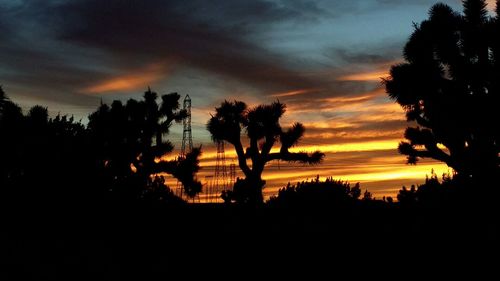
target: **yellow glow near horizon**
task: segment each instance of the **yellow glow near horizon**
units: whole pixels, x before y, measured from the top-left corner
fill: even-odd
[[[338,152],[358,152],[371,151],[388,150],[397,148],[400,141],[400,139],[394,139],[390,140],[371,141],[365,142],[355,142],[336,144],[327,144],[317,145],[301,146],[295,147],[289,150],[292,152],[308,151],[310,152],[318,150],[326,153],[327,152],[335,153]],[[272,151],[277,152],[280,150],[277,148]]]
[[[293,184],[300,181],[315,179],[318,175],[321,181],[332,177],[336,180],[341,180],[346,181],[352,184],[360,183],[363,190],[367,189],[379,198],[383,196],[390,196],[395,197],[403,185],[409,186],[423,183],[426,176],[430,175],[432,170],[439,176],[445,174],[452,173],[452,169],[444,164],[438,163],[429,163],[413,166],[393,163],[383,167],[379,167],[375,169],[367,169],[360,167],[348,172],[343,170],[331,169],[316,171],[314,169],[298,171],[265,172],[264,179],[268,182],[266,192],[268,197],[274,194],[288,182]]]
[[[430,175],[432,170],[439,175],[453,171],[445,164],[430,160],[425,160],[416,165],[407,165],[404,156],[398,154],[396,150],[399,139],[369,142],[350,143],[335,145],[313,146],[305,146],[296,148],[297,151],[310,150],[317,148],[325,152],[327,156],[323,164],[311,166],[299,164],[293,164],[273,162],[269,163],[263,174],[263,179],[267,181],[265,192],[267,198],[275,194],[289,182],[294,183],[305,180],[311,180],[319,176],[321,180],[331,177],[335,179],[347,181],[353,184],[359,182],[362,189],[367,189],[379,198],[383,196],[390,196],[395,197],[398,191],[404,185],[420,184],[424,182],[426,175]],[[216,152],[207,151],[203,155],[200,163],[202,168],[197,177],[206,187],[214,173]],[[234,152],[231,146],[226,146],[226,164],[237,163]],[[380,156],[370,156],[374,151],[387,149],[394,151],[387,156],[385,152],[381,152]],[[237,167],[237,177],[244,177],[243,173]],[[169,184],[175,187],[175,180],[169,179]],[[366,155],[367,159],[363,161],[362,155]]]
[[[426,176],[424,175],[429,175],[432,170],[438,175],[446,174],[452,171],[447,165],[443,164],[422,164],[424,165],[406,166],[401,165],[399,168],[395,167],[391,167],[391,172],[384,171],[371,173],[351,174],[349,180],[352,182],[371,182],[392,180],[399,179],[410,179],[421,180]]]
[[[313,152],[319,150],[325,153],[350,152],[356,152],[375,151],[396,149],[401,139],[391,139],[389,140],[383,140],[359,142],[351,142],[335,144],[304,145],[297,146],[290,149],[290,152]],[[204,150],[200,159],[215,159],[217,155],[216,150]],[[226,158],[236,158],[236,153],[230,145],[227,145],[225,153]],[[162,157],[160,159],[166,161],[175,159],[178,156],[170,154]],[[280,148],[276,145],[271,151],[272,153],[279,152]]]
[[[405,156],[398,154],[397,150],[398,144],[403,140],[406,119],[404,112],[400,106],[387,98],[384,89],[380,87],[372,91],[349,97],[338,97],[324,98],[322,102],[324,112],[336,112],[341,114],[325,118],[318,116],[318,108],[312,108],[298,104],[296,109],[292,103],[287,114],[282,123],[284,129],[295,121],[301,121],[308,129],[303,140],[299,142],[298,146],[292,148],[290,152],[312,152],[318,150],[326,154],[324,162],[318,165],[311,166],[294,163],[287,163],[275,161],[268,163],[262,177],[267,181],[265,191],[266,198],[273,195],[289,182],[293,183],[309,179],[314,179],[317,175],[323,180],[330,177],[355,183],[360,182],[362,189],[367,189],[379,198],[383,196],[395,196],[403,185],[421,184],[425,181],[425,177],[433,170],[439,175],[451,171],[446,165],[429,159],[421,161],[418,165],[407,165]],[[211,181],[216,164],[216,155],[215,146],[211,144],[204,144],[200,164],[202,168],[198,175],[198,179],[202,181],[205,186]],[[233,163],[238,165],[234,149],[231,145],[226,143],[225,151],[226,165]],[[278,95],[297,96],[304,94],[307,90],[298,90]],[[279,152],[279,143],[277,143],[271,152]],[[237,166],[237,176],[243,178],[243,174]],[[174,159],[176,155],[162,158],[165,160]],[[243,143],[247,142],[242,135]]]

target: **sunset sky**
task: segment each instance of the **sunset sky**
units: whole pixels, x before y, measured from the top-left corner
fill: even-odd
[[[298,150],[320,149],[327,154],[323,165],[311,167],[273,163],[264,174],[268,182],[267,196],[289,182],[313,178],[317,175],[358,182],[377,196],[394,195],[401,186],[421,183],[433,168],[440,174],[449,170],[445,165],[425,160],[414,166],[406,165],[405,157],[398,154],[397,146],[407,125],[403,111],[387,97],[381,83],[381,78],[386,76],[391,65],[402,61],[402,49],[412,30],[412,23],[426,19],[428,9],[438,1],[424,0],[266,0],[207,1],[113,0],[0,0],[0,83],[11,99],[26,109],[35,104],[46,105],[52,114],[60,113],[73,115],[84,122],[101,101],[110,102],[115,99],[140,98],[147,86],[160,94],[176,92],[182,95],[189,94],[193,102],[193,140],[196,145],[203,144],[204,155],[200,180],[213,173],[214,149],[205,125],[213,109],[225,99],[238,99],[253,105],[279,100],[288,106],[283,126],[299,120],[307,127],[306,136]],[[179,125],[172,129],[170,140],[179,148],[183,129]],[[460,0],[442,1],[461,12]],[[232,151],[227,145],[229,164]]]

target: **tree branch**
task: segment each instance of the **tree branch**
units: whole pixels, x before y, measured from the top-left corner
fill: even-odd
[[[262,154],[265,159],[269,154],[272,148],[276,141],[274,137],[270,136],[266,136],[264,144],[262,150]]]
[[[413,145],[409,143],[405,142],[401,142],[399,145],[399,152],[404,155],[408,155],[408,164],[416,164],[419,158],[432,158],[441,161],[445,163],[450,167],[454,167],[453,162],[451,156],[446,153],[442,150],[438,148],[435,144],[433,145],[429,144],[425,145],[426,150],[419,150]]]
[[[246,156],[245,152],[241,143],[241,141],[239,141],[232,144],[235,148],[238,158],[238,162],[241,169],[247,178],[251,173],[251,171],[246,162]]]

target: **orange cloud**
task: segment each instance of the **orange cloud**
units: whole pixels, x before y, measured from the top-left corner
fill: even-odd
[[[390,114],[392,115],[391,119],[397,118],[398,119],[404,119],[404,110],[397,104],[391,101],[387,98],[388,99],[382,102],[373,99],[367,100],[364,102],[357,103],[339,104],[332,103],[332,110],[335,112],[347,112],[360,114],[365,113],[370,115],[373,117],[366,117],[366,119],[375,120],[379,119],[380,114]]]
[[[406,120],[404,111],[400,106],[389,99],[381,89],[369,94],[345,99],[339,98],[329,98],[321,100],[318,105],[321,107],[304,106],[300,104],[292,104],[290,107],[290,112],[285,119],[290,123],[282,122],[285,126],[294,121],[299,120],[309,129],[317,129],[324,130],[331,129],[337,133],[344,128],[349,130],[352,134],[356,128],[363,127],[365,131],[368,125],[373,125],[374,129],[381,130],[380,125],[384,123],[398,121],[404,122]],[[329,114],[327,119],[323,114],[318,114],[319,112]]]
[[[369,92],[363,93],[353,96],[335,97],[323,98],[319,99],[313,103],[307,101],[301,102],[295,102],[288,105],[289,111],[288,116],[304,113],[311,112],[317,113],[319,111],[330,111],[334,112],[355,110],[353,111],[366,110],[366,105],[379,104],[381,103],[380,98],[383,97],[386,99],[386,103],[390,102],[389,98],[386,97],[385,90],[381,87]]]
[[[487,0],[486,2],[488,6],[488,9],[493,11],[496,7],[496,0]]]
[[[389,74],[387,70],[385,71],[375,71],[362,73],[358,73],[349,75],[342,76],[337,79],[339,81],[381,81],[383,77],[384,78],[389,76]]]
[[[150,84],[159,80],[160,79],[165,77],[167,68],[164,63],[156,63],[148,66],[136,72],[118,76],[98,83],[83,89],[83,92],[89,94],[95,94],[111,92],[122,91],[126,91],[142,89],[146,87]]]
[[[303,122],[304,125],[309,129],[339,129],[352,128],[357,126],[357,125],[349,120],[335,120],[333,121],[328,120],[324,121],[317,121]],[[306,133],[306,137],[310,137],[310,133]]]
[[[364,94],[360,96],[348,97],[340,97],[326,98],[321,101],[323,102],[327,102],[335,104],[338,103],[359,103],[368,101],[381,94],[381,90],[377,89],[375,91]]]
[[[338,139],[346,139],[344,138],[353,139],[357,139],[382,138],[386,138],[398,136],[402,136],[404,133],[404,129],[394,131],[389,131],[371,130],[356,132],[347,132],[343,131],[330,133],[328,132],[311,134],[310,132],[307,136],[307,138],[312,140],[315,139],[323,139],[327,140]]]
[[[286,92],[283,92],[270,95],[273,97],[286,97],[299,95],[311,93],[316,92],[319,90],[317,89],[301,89],[303,90],[298,90]]]
[[[367,82],[374,81],[372,82],[380,81],[384,78],[388,77],[391,66],[399,63],[402,61],[396,60],[394,61],[390,61],[369,66],[369,70],[362,71],[355,73],[347,74],[336,79],[339,81],[358,81],[363,82],[363,81]]]

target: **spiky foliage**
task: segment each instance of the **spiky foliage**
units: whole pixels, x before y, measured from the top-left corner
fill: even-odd
[[[305,128],[301,123],[296,123],[289,129],[283,130],[280,124],[280,120],[286,111],[286,106],[278,101],[267,105],[260,105],[249,109],[245,103],[240,101],[226,101],[215,109],[215,113],[207,123],[207,127],[214,141],[226,141],[234,146],[238,159],[239,166],[245,175],[246,179],[235,184],[235,197],[238,202],[259,203],[263,202],[262,189],[265,183],[262,179],[262,174],[267,163],[276,160],[309,164],[316,164],[322,161],[324,154],[318,151],[313,153],[299,152],[290,152],[289,149],[296,145],[304,135]],[[243,129],[249,142],[248,147],[244,148],[241,137]],[[282,143],[279,152],[270,152],[276,143]],[[247,159],[251,160],[251,165],[247,164]]]
[[[269,205],[274,205],[283,206],[311,208],[338,207],[342,207],[353,206],[359,199],[361,195],[360,183],[358,183],[353,186],[348,182],[328,178],[324,181],[320,181],[319,176],[315,180],[298,182],[294,185],[288,183],[286,187],[280,189],[277,195],[270,198]]]
[[[94,146],[98,148],[97,155],[102,160],[101,164],[110,176],[110,186],[120,185],[124,181],[128,182],[130,178],[138,179],[138,186],[144,186],[153,174],[168,173],[173,175],[182,182],[187,194],[194,197],[201,190],[201,183],[195,179],[195,175],[199,168],[198,158],[201,153],[200,149],[196,149],[185,157],[169,161],[165,161],[160,158],[173,151],[173,144],[167,140],[162,139],[164,135],[168,133],[173,122],[181,122],[186,116],[186,111],[178,109],[180,96],[177,92],[161,96],[161,103],[157,104],[158,95],[149,89],[145,92],[143,100],[139,101],[131,99],[124,106],[121,101],[114,101],[110,107],[105,104],[101,105],[98,110],[90,115],[88,127]]]
[[[493,18],[488,17],[485,0],[466,0],[464,4],[464,14],[455,13],[448,5],[436,4],[431,8],[428,19],[417,25],[404,49],[405,62],[391,67],[390,76],[385,82],[387,94],[405,109],[408,121],[415,122],[419,126],[407,128],[405,135],[406,141],[402,142],[398,148],[401,153],[408,156],[408,163],[415,164],[422,158],[433,158],[443,162],[467,177],[479,177],[498,174],[500,161],[500,112],[498,108],[500,104],[500,46],[499,42],[500,28],[498,15]]]

